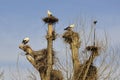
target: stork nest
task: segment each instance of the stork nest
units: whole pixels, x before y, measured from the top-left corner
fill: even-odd
[[[63,80],[63,76],[61,71],[59,70],[52,70],[51,75],[51,79],[49,80]]]
[[[71,30],[69,30],[65,32],[62,37],[63,37],[63,38],[65,42],[70,44],[74,41],[75,42],[77,47],[80,47],[79,34],[78,33]]]
[[[96,80],[97,78],[97,70],[96,66],[90,65],[87,75],[86,80]]]
[[[58,18],[57,18],[53,16],[51,16],[43,18],[43,21],[46,23],[54,24],[59,21]]]
[[[98,47],[94,46],[87,46],[86,49],[88,51],[98,51]]]
[[[97,70],[96,66],[94,66],[91,64],[87,73],[86,79],[84,80],[96,80],[97,78]],[[84,78],[83,77],[85,73],[86,65],[88,64],[84,64],[80,65],[80,66],[75,74],[76,76],[76,80],[80,80]]]
[[[37,51],[35,52],[39,54],[35,55],[34,54],[34,58],[36,62],[36,65],[35,65],[38,71],[39,70],[41,72],[45,72],[47,68],[47,56],[48,54],[47,49],[43,49],[39,51]],[[55,59],[54,61],[55,57],[55,51],[52,51],[52,57],[53,55],[52,62],[53,62],[52,64],[53,66]]]

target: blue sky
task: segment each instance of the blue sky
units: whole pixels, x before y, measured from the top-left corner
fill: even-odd
[[[27,36],[30,37],[30,45],[36,50],[41,49],[46,47],[46,44],[44,36],[46,32],[47,26],[41,19],[47,15],[46,13],[49,9],[53,14],[59,18],[59,21],[57,25],[56,23],[56,30],[60,35],[61,33],[59,32],[63,32],[63,29],[70,24],[75,22],[79,17],[84,19],[88,22],[91,22],[92,19],[96,19],[98,20],[97,29],[102,30],[107,30],[105,31],[109,34],[111,41],[110,39],[111,43],[113,40],[115,45],[119,43],[120,41],[120,37],[117,36],[120,34],[120,4],[120,0],[0,0],[0,56],[0,67],[5,67],[7,68],[16,66],[17,55],[23,51],[19,50],[18,46],[21,42],[23,38]],[[29,63],[24,60],[25,58],[23,55],[20,59],[21,65],[23,65],[24,67]],[[60,51],[62,47],[60,45],[57,50]]]

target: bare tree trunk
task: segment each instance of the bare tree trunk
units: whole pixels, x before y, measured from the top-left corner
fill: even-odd
[[[72,42],[70,46],[71,46],[72,57],[73,67],[73,69],[74,71],[72,80],[76,80],[76,75],[77,77],[76,73],[80,63],[78,59],[78,48],[76,48],[76,47]]]
[[[87,75],[89,70],[90,72],[90,64],[91,66],[96,56],[98,56],[98,48],[94,46],[88,46],[86,49],[89,51],[91,51],[91,54],[89,58],[84,65],[83,69],[84,73],[82,79],[80,80],[86,80],[88,76]],[[94,79],[88,79],[91,80],[96,80],[96,77],[97,73],[96,75],[97,71],[96,70],[95,74],[91,75],[94,76]],[[91,70],[91,72],[92,72],[92,71]]]
[[[77,79],[77,75],[78,69],[80,66],[80,62],[78,56],[79,51],[78,53],[80,45],[80,43],[79,34],[75,32],[74,32],[71,30],[67,30],[63,35],[63,37],[66,43],[68,43],[70,46],[72,57],[73,68],[74,72],[72,78],[72,80],[76,80]]]
[[[52,28],[52,24],[49,23],[48,25],[48,29],[47,40],[48,44],[47,45],[48,54],[47,57],[47,66],[48,68],[47,69],[46,80],[50,80],[50,76],[52,69],[52,50],[53,46],[52,43],[53,45],[52,38],[52,33],[53,29]]]
[[[46,80],[45,75],[45,74],[46,73],[42,72],[39,71],[40,76],[42,80]]]
[[[78,64],[80,64],[79,60],[77,59],[79,59],[78,56],[78,48],[73,44],[75,43],[71,43],[70,47],[71,45],[72,57],[73,66],[74,70],[75,70]]]
[[[88,72],[89,68],[93,61],[96,56],[94,54],[96,53],[93,51],[89,59],[89,62],[85,65],[86,67],[84,68],[86,68],[84,72],[83,79],[81,80],[86,80],[86,79]]]

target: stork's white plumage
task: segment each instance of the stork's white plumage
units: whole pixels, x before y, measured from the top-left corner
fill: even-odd
[[[74,26],[76,25],[72,24],[70,25],[66,28],[63,30],[72,30],[72,28],[76,27]]]
[[[53,15],[52,14],[49,10],[47,11],[48,17]]]
[[[25,38],[24,38],[22,42],[24,45],[28,43],[30,39],[27,37]]]
[[[69,27],[70,27],[72,28],[76,26],[73,24],[72,23]]]

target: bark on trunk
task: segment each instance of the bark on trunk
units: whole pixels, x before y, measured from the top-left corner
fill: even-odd
[[[53,45],[52,38],[52,30],[53,32],[52,28],[52,24],[48,24],[48,32],[47,37],[48,35],[47,43],[48,41],[47,46],[48,53],[47,58],[47,66],[48,68],[47,69],[46,80],[50,80],[50,76],[52,69],[52,62],[53,64],[52,59],[52,50],[53,46],[52,43]]]

